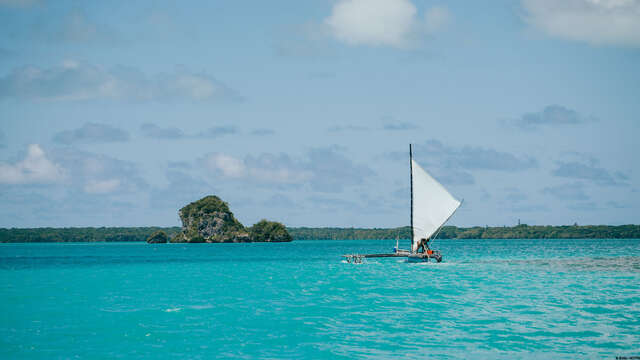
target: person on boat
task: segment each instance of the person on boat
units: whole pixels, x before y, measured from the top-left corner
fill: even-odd
[[[428,243],[430,240],[429,238],[422,238],[418,246],[418,250],[417,251],[421,253],[425,253],[429,255],[433,255],[433,251],[429,248]]]
[[[418,253],[424,253],[429,249],[428,246],[428,242],[429,240],[425,238],[422,238],[419,243],[417,250]]]
[[[429,248],[428,243],[430,240],[431,239],[426,239],[426,241],[424,245],[425,251],[429,256],[433,255],[434,251]]]

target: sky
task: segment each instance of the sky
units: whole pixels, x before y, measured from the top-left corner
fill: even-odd
[[[383,0],[235,1],[76,1],[0,0],[0,227],[179,226],[178,208],[209,194],[219,195],[246,226],[265,218],[293,226],[392,227],[409,225],[409,175],[408,144],[414,144],[414,158],[464,204],[448,222],[456,226],[534,224],[638,224],[640,211],[640,0],[527,0],[461,1]]]

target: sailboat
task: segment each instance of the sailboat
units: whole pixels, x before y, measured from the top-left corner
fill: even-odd
[[[424,249],[420,244],[425,240],[435,239],[444,225],[462,204],[462,202],[453,197],[444,187],[417,163],[413,159],[412,145],[410,143],[409,148],[411,209],[410,213],[411,235],[411,246],[409,250],[400,249],[397,242],[393,252],[388,254],[357,254],[343,255],[348,262],[360,263],[365,258],[400,257],[406,257],[408,262],[428,262],[431,258],[438,262],[442,262],[442,256],[439,250]]]

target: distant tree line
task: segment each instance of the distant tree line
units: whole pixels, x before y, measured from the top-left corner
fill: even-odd
[[[396,239],[394,238],[407,239],[410,235],[410,227],[386,228],[340,228],[328,227],[322,228],[300,227],[287,228],[292,237],[297,240],[313,240],[317,239],[330,240],[368,239]]]
[[[497,238],[501,239],[570,238],[640,238],[640,225],[626,225],[616,226],[598,225],[538,226],[522,224],[514,227],[474,227],[466,228],[451,226],[443,227],[437,238],[480,239]],[[16,228],[6,229],[0,228],[0,243],[35,242],[109,242],[146,241],[154,232],[163,230],[171,239],[181,231],[181,227],[106,227],[96,228],[88,227],[86,228]],[[317,239],[330,240],[367,239],[406,239],[410,237],[410,226],[394,228],[321,228],[299,227],[286,228],[294,240],[313,240]]]
[[[15,242],[125,242],[146,241],[148,237],[156,231],[163,230],[171,237],[175,236],[182,229],[179,227],[102,227],[98,228],[88,227],[82,228],[16,228],[6,229],[0,228],[0,243]]]
[[[514,227],[474,227],[466,228],[451,226],[443,227],[437,237],[448,239],[488,239],[492,238],[503,239],[520,239],[553,238],[563,239],[570,238],[640,238],[640,225],[623,225],[619,226],[593,225],[580,226],[576,225],[562,226],[531,226],[522,224]],[[298,240],[329,239],[333,240],[342,239],[405,239],[410,238],[410,226],[394,228],[375,228],[371,229],[359,228],[315,228],[301,227],[288,229],[293,238]]]

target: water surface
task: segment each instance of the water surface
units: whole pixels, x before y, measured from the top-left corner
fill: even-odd
[[[357,252],[388,252],[396,241],[298,241],[280,244],[186,244],[100,243],[0,244],[0,358],[56,359],[77,357],[82,358],[362,358],[373,359],[396,358],[595,358],[640,355],[640,240],[544,240],[437,240],[432,246],[443,251],[444,263],[410,264],[394,259],[367,260],[365,264],[344,264],[339,255]]]

